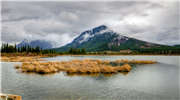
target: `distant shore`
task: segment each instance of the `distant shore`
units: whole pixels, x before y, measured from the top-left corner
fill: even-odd
[[[1,53],[1,57],[0,58],[1,62],[28,62],[41,61],[46,61],[43,59],[42,58],[54,57],[59,56],[180,56],[180,55],[176,54],[178,55],[172,55],[156,54],[44,54],[30,53],[26,54],[28,53]]]
[[[49,57],[62,56],[180,56],[180,54],[44,54],[30,53],[1,53],[1,57],[15,57],[19,56],[23,57],[21,56],[26,57],[41,57],[41,58],[45,57]]]

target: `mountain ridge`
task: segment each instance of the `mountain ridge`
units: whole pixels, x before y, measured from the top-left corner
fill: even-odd
[[[147,48],[153,48],[158,47],[165,46],[167,45],[158,44],[145,41],[144,41],[130,37],[125,36],[119,33],[115,32],[106,26],[105,25],[101,25],[99,26],[94,28],[90,30],[87,30],[83,32],[78,36],[70,43],[68,43],[68,44],[58,48],[55,48],[56,51],[62,52],[67,51],[71,48],[84,48],[88,51],[118,51],[126,49],[130,49]]]
[[[23,41],[18,44],[17,43],[17,47],[27,46],[28,45],[34,48],[38,46],[42,49],[49,49],[53,48],[53,47],[52,43],[45,40],[33,40],[31,41],[27,39],[24,39]]]

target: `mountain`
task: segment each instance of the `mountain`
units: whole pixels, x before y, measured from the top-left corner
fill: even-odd
[[[26,39],[25,38],[22,42],[17,45],[17,47],[21,47],[27,45],[31,46],[32,47],[37,47],[38,46],[43,49],[48,49],[53,48],[53,46],[50,42],[43,40],[36,40],[30,41]]]
[[[116,51],[128,49],[132,49],[147,48],[154,48],[164,46],[164,45],[157,44],[144,41],[129,37],[122,35],[119,33],[115,32],[107,27],[108,26],[102,25],[97,27],[96,27],[91,30],[88,30],[83,32],[70,43],[64,46],[54,49],[57,51],[67,51],[71,48],[84,48],[88,51]]]
[[[173,46],[176,48],[180,48],[180,44],[177,44]]]

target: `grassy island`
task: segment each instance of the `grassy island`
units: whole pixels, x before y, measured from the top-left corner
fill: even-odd
[[[31,72],[39,74],[47,74],[61,72],[61,71],[69,73],[84,73],[88,74],[97,73],[106,73],[104,74],[110,73],[127,72],[131,71],[132,67],[133,66],[137,64],[151,64],[158,63],[155,61],[139,60],[118,60],[114,61],[100,60],[94,60],[86,59],[84,60],[77,60],[65,61],[47,62],[38,62],[40,61],[32,62],[23,62],[22,65],[16,65],[15,68],[20,71],[23,72],[27,73]]]

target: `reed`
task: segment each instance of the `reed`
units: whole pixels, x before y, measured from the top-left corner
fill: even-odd
[[[102,70],[99,72],[104,73],[116,73],[117,72],[115,68],[111,66],[106,66],[108,65],[104,66],[103,65],[100,69]]]
[[[38,61],[42,61],[44,60],[39,58],[41,57],[31,57],[33,56],[29,57],[25,57],[19,56],[14,57],[10,56],[12,57],[1,56],[1,61],[8,62],[27,62]]]
[[[62,71],[67,72],[69,74],[77,73],[82,74],[88,74],[97,73],[110,74],[120,72],[130,72],[132,68],[131,68],[130,64],[153,64],[156,62],[152,61],[142,61],[130,60],[132,61],[125,60],[121,60],[111,61],[111,62],[106,60],[107,61],[99,60],[92,60],[87,59],[83,60],[77,60],[65,61],[57,62],[59,61],[53,62],[41,62],[37,61],[33,62],[23,62],[21,66],[17,65],[16,64],[15,68],[23,72],[32,72],[40,74],[45,74],[56,73]],[[112,62],[115,63],[117,63],[117,66],[112,66],[111,64]],[[122,63],[121,64],[121,65],[118,64]]]
[[[121,72],[127,72],[131,71],[132,68],[131,67],[129,64],[124,64],[124,65],[116,67],[115,68],[116,71]]]
[[[17,95],[9,94],[4,94],[0,93],[0,100],[22,100],[22,97]]]
[[[121,60],[117,60],[113,62],[118,63],[122,63],[135,64],[153,64],[158,63],[156,61],[148,60],[127,60],[123,59]]]

